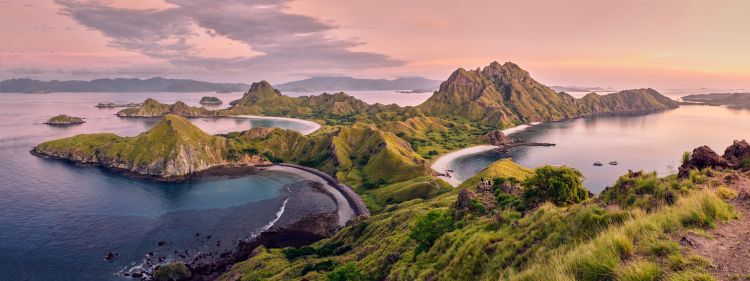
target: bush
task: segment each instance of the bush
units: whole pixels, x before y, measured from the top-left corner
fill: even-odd
[[[307,264],[303,267],[302,272],[301,274],[304,275],[309,272],[314,271],[331,271],[336,265],[335,261],[330,260],[326,260],[326,261],[319,262],[314,264]]]
[[[192,276],[191,272],[183,262],[176,262],[165,265],[159,266],[154,273],[154,279],[158,281],[176,280],[176,281],[188,279]]]
[[[417,218],[416,220],[416,224],[409,237],[417,242],[417,247],[416,252],[420,253],[429,249],[437,239],[445,233],[453,229],[453,218],[448,213],[433,210],[424,215]]]
[[[535,170],[534,175],[527,179],[524,183],[525,189],[523,195],[524,200],[528,205],[532,205],[547,201],[553,202],[554,204],[563,206],[578,203],[588,199],[588,190],[582,186],[582,174],[577,170],[569,167],[561,166],[563,167],[544,166]]]
[[[689,151],[684,151],[682,155],[681,162],[682,165],[684,165],[690,161],[691,156],[691,152]]]
[[[366,279],[364,274],[360,270],[353,262],[351,262],[346,264],[335,269],[335,271],[331,272],[327,275],[327,281],[363,281]]]

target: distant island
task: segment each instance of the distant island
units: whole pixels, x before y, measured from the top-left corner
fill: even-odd
[[[38,93],[61,92],[242,92],[248,89],[249,85],[241,83],[215,83],[184,79],[170,79],[159,77],[154,77],[147,79],[130,78],[100,79],[88,81],[74,80],[58,81],[60,80],[43,81],[25,78],[4,80],[0,81],[0,92],[9,93]]]
[[[602,87],[595,87],[573,86],[550,86],[550,88],[556,91],[561,92],[613,92],[617,91],[617,90],[611,87],[604,88]]]
[[[683,100],[687,102],[704,104],[709,105],[723,105],[728,106],[734,108],[739,108],[750,109],[750,93],[713,93],[709,94],[700,94],[690,95],[682,97]]]
[[[203,105],[210,105],[208,106],[215,105],[220,105],[224,103],[218,98],[216,97],[207,96],[203,96],[199,102],[199,103]]]
[[[276,88],[281,91],[298,92],[312,92],[335,91],[384,90],[422,90],[433,91],[440,85],[441,81],[428,79],[420,77],[404,77],[391,80],[385,79],[366,79],[343,76],[332,76],[330,77],[314,77],[302,80],[276,85]]]
[[[63,114],[52,117],[46,122],[44,124],[55,126],[65,126],[85,123],[86,122],[82,119],[83,118],[70,116]]]

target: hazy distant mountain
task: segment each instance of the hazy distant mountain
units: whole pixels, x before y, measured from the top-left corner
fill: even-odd
[[[614,88],[610,87],[606,88],[600,87],[593,87],[573,86],[550,86],[550,88],[558,92],[612,92],[616,91]]]
[[[73,80],[63,81],[56,80],[48,81],[43,81],[31,79],[12,79],[0,81],[0,92],[37,92],[41,91],[58,92],[210,92],[214,91],[231,92],[245,92],[249,87],[249,85],[240,83],[214,83],[185,79],[170,79],[159,77],[156,77],[143,80],[135,78],[129,79],[120,78],[114,79],[99,79],[88,81]]]
[[[314,92],[329,91],[366,90],[432,90],[437,89],[441,82],[437,80],[432,80],[420,77],[405,77],[392,80],[382,79],[364,79],[342,76],[336,77],[315,77],[286,83],[275,86],[278,90],[283,91]]]

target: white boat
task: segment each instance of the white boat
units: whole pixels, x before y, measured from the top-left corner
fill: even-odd
[[[618,161],[612,161],[608,163],[611,165],[618,165],[619,164]]]
[[[592,164],[595,166],[602,166],[605,164],[601,163],[603,162],[597,161]]]

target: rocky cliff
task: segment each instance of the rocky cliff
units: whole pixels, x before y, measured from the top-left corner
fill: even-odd
[[[495,62],[481,69],[471,70],[457,69],[427,101],[416,108],[426,114],[436,116],[453,116],[493,126],[509,126],[531,122],[558,120],[602,113],[643,112],[662,110],[677,107],[677,103],[651,89],[629,90],[603,96],[592,93],[581,99],[576,99],[565,93],[559,93],[533,79],[528,73],[517,65],[509,62],[502,64]]]

